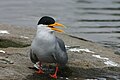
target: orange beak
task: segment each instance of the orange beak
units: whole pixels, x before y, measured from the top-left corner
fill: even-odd
[[[53,30],[60,32],[65,32],[63,30],[53,27],[56,26],[64,27],[64,25],[56,22],[53,24],[51,24],[47,26]]]

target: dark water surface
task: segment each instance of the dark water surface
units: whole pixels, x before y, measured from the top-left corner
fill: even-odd
[[[105,44],[105,46],[114,48],[116,50],[120,51],[120,0],[50,0],[18,0],[0,0],[0,23],[6,23],[23,26],[29,26],[33,27],[36,26],[37,22],[41,16],[48,15],[55,17],[60,22],[64,24],[68,27],[65,31],[70,34],[90,40],[101,43]]]

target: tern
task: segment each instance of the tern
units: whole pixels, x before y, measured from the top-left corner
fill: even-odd
[[[46,63],[54,63],[56,64],[56,68],[55,73],[51,75],[51,74],[49,75],[53,78],[57,78],[58,65],[59,66],[65,66],[68,61],[68,57],[64,42],[63,40],[59,38],[55,35],[55,31],[60,32],[64,32],[64,31],[55,27],[55,26],[59,26],[64,27],[64,25],[57,22],[51,17],[47,16],[43,16],[38,22],[37,27],[37,31],[35,36],[32,42],[30,52],[30,58],[31,60],[35,65],[38,61],[39,63],[39,70],[36,72],[40,74],[43,73],[44,73],[41,67],[41,64]]]

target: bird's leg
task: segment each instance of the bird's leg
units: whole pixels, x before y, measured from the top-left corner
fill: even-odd
[[[42,74],[44,73],[42,69],[41,68],[42,66],[40,61],[39,64],[39,70],[35,73]]]
[[[57,78],[58,66],[58,65],[57,63],[55,72],[52,76],[50,73],[50,77],[55,78]]]

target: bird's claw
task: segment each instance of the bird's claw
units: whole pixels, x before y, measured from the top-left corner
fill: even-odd
[[[57,79],[57,78],[56,74],[53,75],[49,74],[51,78],[53,78]]]
[[[36,71],[37,74],[41,74],[45,73],[41,70]]]

